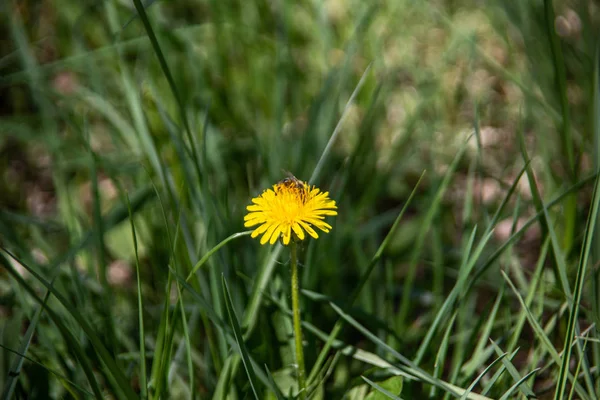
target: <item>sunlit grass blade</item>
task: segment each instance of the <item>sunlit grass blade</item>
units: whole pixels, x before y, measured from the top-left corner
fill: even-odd
[[[467,400],[468,396],[479,382],[496,364],[500,362],[506,357],[507,353],[503,353],[485,368],[477,377],[466,390],[460,398],[460,400]]]
[[[464,364],[461,369],[464,374],[470,377],[490,355],[484,350],[496,319],[497,313],[504,295],[505,285],[502,285],[492,308],[482,331],[479,335],[479,339],[475,348],[469,361]]]
[[[524,302],[528,310],[530,308],[536,296],[541,303],[543,300],[544,292],[538,290],[539,285],[544,269],[550,244],[550,238],[547,236],[541,248],[539,257],[533,275],[529,281],[528,286],[528,291]],[[525,322],[527,317],[526,310],[522,307],[517,321],[513,326],[513,332],[507,346],[507,351],[512,352],[517,345],[518,341],[521,336]]]
[[[187,277],[185,281],[189,281],[194,274],[204,265],[209,258],[221,248],[228,243],[233,240],[245,236],[250,235],[253,231],[245,231],[243,232],[239,232],[231,235],[222,241],[207,252],[203,256],[194,266]]]
[[[370,70],[371,66],[369,65],[365,70],[349,99],[339,120],[323,151],[315,168],[308,182],[312,184],[318,181],[325,162],[328,158],[333,145],[341,131],[341,128],[350,108],[363,85],[366,78]]]
[[[248,378],[248,381],[252,389],[254,396],[257,400],[261,399],[260,388],[256,379],[254,368],[250,360],[241,329],[233,305],[233,304],[225,278],[223,275],[222,281],[225,303],[233,331]]]
[[[236,358],[229,357],[226,361],[222,369],[214,392],[212,396],[212,400],[225,400],[228,398],[228,394],[232,387],[231,380],[232,382],[232,369],[234,365],[234,360],[238,360],[239,363],[239,357],[236,352]]]
[[[489,392],[497,383],[503,375],[506,370],[506,366],[502,363],[499,368],[488,381],[483,388],[481,392],[482,395],[487,395]],[[512,361],[515,357],[519,350],[518,348],[515,350],[506,357],[507,358]]]
[[[434,367],[433,378],[440,378],[443,371],[446,365],[446,359],[449,346],[450,337],[453,329],[455,329],[455,322],[457,315],[455,311],[448,323],[441,342],[435,358]],[[429,393],[429,398],[435,398],[437,393],[437,387],[432,386]]]
[[[539,368],[537,368],[527,374],[514,384],[500,399],[501,400],[507,400],[511,398],[512,398],[514,392],[528,379],[537,372],[539,371]],[[536,398],[535,394],[532,398]]]
[[[579,377],[579,372],[581,368],[582,364],[583,366],[584,357],[580,357],[575,370],[574,375],[575,377]],[[569,394],[568,399],[571,400],[573,397],[575,393],[575,385],[572,385],[569,391]],[[585,350],[588,342],[588,338],[587,334],[584,338],[583,336],[584,342],[583,349],[583,354],[585,354]],[[577,340],[581,338],[579,338],[574,339]]]
[[[503,358],[502,362],[506,369],[512,377],[516,382],[522,382],[518,387],[525,397],[529,398],[536,397],[531,389],[522,378],[517,370],[510,360]],[[491,338],[490,340],[498,356],[505,354],[499,346]]]

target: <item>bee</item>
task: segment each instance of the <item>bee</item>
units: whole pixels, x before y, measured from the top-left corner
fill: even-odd
[[[285,171],[288,176],[280,181],[279,180],[279,184],[281,184],[289,188],[302,189],[300,190],[305,189],[306,185],[305,183],[297,178],[292,174],[288,171]]]

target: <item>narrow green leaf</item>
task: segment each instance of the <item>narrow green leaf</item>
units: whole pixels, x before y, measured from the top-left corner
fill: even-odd
[[[26,355],[9,348],[0,343],[0,348],[12,353],[21,358],[44,369],[51,374],[55,376],[60,380],[63,385],[66,383],[73,388],[74,388],[83,394],[91,398],[95,396],[95,394],[87,390],[81,386],[77,384],[64,375],[56,371],[49,368],[45,365],[31,358]],[[11,399],[14,397],[9,397],[6,399]],[[4,397],[0,397],[0,398],[4,399]]]
[[[245,344],[243,335],[233,306],[233,302],[224,276],[222,276],[222,282],[225,302],[231,325],[233,329],[234,335],[241,354],[242,361],[244,365],[248,378],[249,383],[252,389],[254,396],[257,400],[261,399],[259,392],[259,388],[257,384],[255,372],[252,364]]]
[[[506,371],[506,367],[503,363],[500,367],[488,381],[483,388],[481,392],[482,395],[487,395],[487,394],[496,384],[500,378],[504,373]],[[512,361],[520,349],[518,348],[506,357],[508,358],[508,359]]]
[[[522,382],[520,386],[518,387],[524,395],[528,398],[532,397],[536,397],[532,390],[521,378],[519,373],[510,360],[503,358],[502,362],[505,367],[514,380],[518,382]],[[490,338],[490,341],[494,347],[497,355],[500,356],[504,354],[498,345]]]
[[[408,358],[404,356],[384,342],[377,336],[368,330],[334,303],[330,301],[330,305],[343,319],[362,333],[375,344],[381,346],[402,363],[411,368],[411,372],[413,372],[416,377],[427,383],[437,386],[445,391],[458,397],[460,395],[442,381],[433,377],[413,363]]]
[[[544,216],[544,212],[540,211],[526,221],[521,228],[510,236],[493,254],[488,257],[486,261],[479,266],[473,277],[469,290],[471,289],[478,280],[496,261],[504,252],[508,248],[513,244],[528,230],[531,225]],[[549,202],[544,205],[545,209],[549,210],[553,207],[561,203],[562,200],[571,193],[577,191],[595,179],[598,174],[594,173],[572,185]]]
[[[16,353],[17,354],[10,367],[8,377],[4,383],[4,389],[0,398],[3,400],[8,400],[13,398],[14,390],[18,381],[18,380],[24,360],[24,358],[28,351],[34,333],[37,327],[42,310],[46,307],[46,304],[50,296],[50,292],[47,291],[44,297],[43,302],[37,309],[21,341],[19,348]]]
[[[455,322],[457,315],[456,311],[452,316],[447,326],[438,350],[436,354],[434,365],[434,369],[433,378],[439,378],[445,368],[446,364],[446,359],[450,337],[451,333],[455,326]],[[438,389],[434,386],[432,386],[429,393],[429,398],[435,398]]]
[[[188,138],[189,142],[192,147],[192,157],[196,157],[197,152],[194,146],[194,142],[183,102],[177,88],[172,74],[152,26],[145,11],[144,7],[140,0],[132,0],[136,9],[151,42],[154,51],[157,57],[162,71],[169,85],[170,89],[177,104],[181,120]],[[195,164],[199,164],[196,161]]]
[[[600,179],[597,177],[592,198],[592,206],[589,213],[584,236],[584,245],[581,250],[571,307],[570,308],[569,319],[565,336],[562,358],[561,368],[559,373],[555,395],[555,400],[562,399],[566,388],[567,378],[570,366],[571,349],[576,333],[579,329],[578,325],[579,309],[582,297],[592,246],[594,242],[594,232],[600,206]],[[594,394],[594,387],[588,374],[584,373],[590,396]],[[581,356],[584,357],[581,350],[578,341],[576,344]]]
[[[410,306],[412,303],[410,300],[416,272],[417,265],[433,220],[439,209],[444,194],[449,186],[459,162],[468,146],[468,142],[463,144],[446,171],[442,181],[436,191],[422,223],[412,251],[407,273],[404,278],[402,296],[396,322],[397,329],[402,330],[409,312]]]
[[[522,384],[534,374],[538,371],[539,371],[539,368],[537,368],[527,374],[514,384],[500,399],[501,400],[508,400],[519,387],[522,387]],[[531,397],[536,398],[535,394]]]
[[[26,264],[23,260],[18,260],[21,264],[32,276],[46,287],[52,294],[65,308],[74,318],[90,340],[100,359],[105,364],[107,374],[113,377],[119,388],[128,399],[136,399],[137,395],[133,391],[128,380],[116,362],[112,357],[96,333],[85,319],[76,308],[71,305],[63,295],[54,289],[52,285],[41,276],[33,269]],[[10,256],[16,259],[11,253],[4,249]],[[13,275],[19,275],[15,270]]]
[[[270,383],[270,387],[271,391],[275,394],[277,400],[285,400],[285,397],[277,385],[267,365],[265,363],[265,370]]]
[[[129,198],[127,195],[126,199],[129,211],[131,228],[134,246],[136,271],[137,293],[139,340],[139,356],[140,378],[140,396],[143,400],[147,398],[147,389],[148,385],[147,381],[146,364],[145,336],[143,312],[143,303],[142,286],[140,272],[140,265],[138,251],[138,246],[135,226]]]
[[[547,209],[544,205],[538,188],[527,151],[523,131],[519,130],[519,139],[522,156],[527,165],[527,173],[529,185],[537,212],[543,214],[544,218],[540,219],[540,223],[544,237],[546,233],[550,236],[554,257],[556,263],[555,268],[565,295],[569,300],[572,296],[571,290],[567,276],[567,267],[563,250],[558,240],[554,226]]]
[[[56,325],[60,331],[65,341],[75,353],[88,380],[96,398],[100,400],[104,398],[93,371],[88,356],[79,343],[79,342],[63,323],[62,318],[46,305],[45,310]],[[36,294],[36,290],[29,285],[13,267],[6,257],[0,252],[0,262],[19,284],[39,303],[41,307],[45,305],[45,301]],[[54,293],[54,289],[48,288],[48,293]],[[28,268],[25,264],[21,264],[26,268]],[[131,397],[133,400],[135,397]]]
[[[378,392],[385,396],[378,395],[380,396],[374,395],[377,393],[372,393],[367,396],[366,400],[381,400],[387,398],[398,400],[402,400],[400,397],[378,384],[374,382],[363,376],[360,377]],[[400,382],[402,382],[402,377],[393,377],[392,379],[400,379]],[[400,391],[402,386],[400,383]]]
[[[553,362],[559,365],[561,364],[561,358],[550,340],[536,317],[534,316],[525,303],[522,297],[510,279],[503,270],[501,272],[502,276],[509,285],[522,307],[526,312],[527,318],[532,328],[545,350],[549,353],[552,358]],[[576,385],[577,393],[585,399],[589,398],[583,388],[578,382],[571,379],[572,384]]]
[[[480,335],[471,359],[462,366],[462,371],[465,375],[470,376],[480,367],[480,363],[487,359],[489,355],[484,353],[484,348],[492,330],[493,326],[496,321],[496,316],[502,299],[504,294],[505,285],[502,285],[485,325]]]
[[[596,41],[596,45],[594,58],[593,83],[593,99],[589,114],[591,115],[593,131],[593,149],[594,169],[597,174],[600,169],[600,41]],[[592,315],[595,322],[596,326],[600,326],[600,269],[594,269],[592,277]],[[592,247],[592,265],[597,265],[600,261],[600,221],[596,221],[594,236],[594,244]],[[600,345],[592,343],[593,365],[600,365]],[[596,392],[600,393],[600,380],[597,380],[596,387]],[[600,215],[596,218],[600,218]]]
[[[471,392],[479,382],[497,363],[502,361],[507,354],[508,353],[503,353],[485,368],[477,377],[466,390],[460,398],[460,400],[467,400],[469,395]]]
[[[319,178],[325,162],[327,160],[332,147],[341,131],[341,128],[350,108],[363,85],[372,65],[367,66],[354,90],[346,104],[343,112],[332,134],[329,139],[327,144],[321,155],[317,164],[309,180],[310,183],[315,183]]]
[[[347,302],[347,307],[351,307],[358,297],[364,286],[368,280],[372,272],[377,265],[384,251],[389,244],[403,216],[416,193],[416,191],[420,184],[425,172],[423,172],[420,177],[408,198],[402,209],[396,218],[392,226],[362,275],[358,284],[349,298]],[[307,379],[307,385],[311,385],[316,377],[319,370],[324,362],[333,342],[341,330],[343,325],[343,319],[338,319],[335,324],[316,360]]]
[[[240,237],[246,236],[252,233],[252,231],[245,231],[243,232],[239,232],[231,235],[225,239],[215,246],[210,250],[196,263],[187,277],[186,282],[190,280],[193,275],[204,265],[209,258],[221,248],[225,245],[231,241]]]

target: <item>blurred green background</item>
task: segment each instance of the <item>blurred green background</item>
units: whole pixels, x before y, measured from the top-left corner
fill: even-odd
[[[244,234],[215,249],[225,239],[244,230],[243,217],[252,198],[285,176],[285,170],[326,190],[338,202],[338,217],[328,219],[334,230],[300,245],[302,313],[310,398],[319,399],[555,398],[596,399],[599,392],[600,340],[599,244],[594,234],[598,203],[594,184],[599,163],[598,42],[600,7],[595,1],[364,1],[211,0],[135,1],[8,0],[0,4],[0,383],[3,398],[52,399],[114,398],[277,399],[297,397],[290,309],[288,250],[262,245]]]

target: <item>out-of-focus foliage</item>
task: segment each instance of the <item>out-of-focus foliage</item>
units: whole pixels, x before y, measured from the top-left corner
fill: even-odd
[[[259,387],[265,398],[288,397],[296,390],[289,298],[288,250],[264,248],[242,235],[212,253],[218,243],[243,229],[243,216],[250,199],[290,172],[329,191],[339,211],[331,233],[300,247],[305,349],[313,398],[386,398],[383,390],[406,399],[462,395],[468,387],[489,399],[532,394],[562,398],[596,398],[600,353],[594,324],[600,312],[596,247],[584,240],[594,232],[593,185],[598,158],[597,44],[600,11],[594,2],[374,1],[146,1],[7,1],[0,5],[0,333],[0,388],[17,398],[157,397],[184,398],[249,398],[252,393],[228,314],[221,279],[225,277]],[[338,319],[345,324],[325,360],[318,355]],[[389,230],[425,170],[425,174],[394,233]],[[355,303],[347,298],[364,283]],[[514,384],[534,371],[520,386]],[[209,253],[208,261],[194,268]]]

